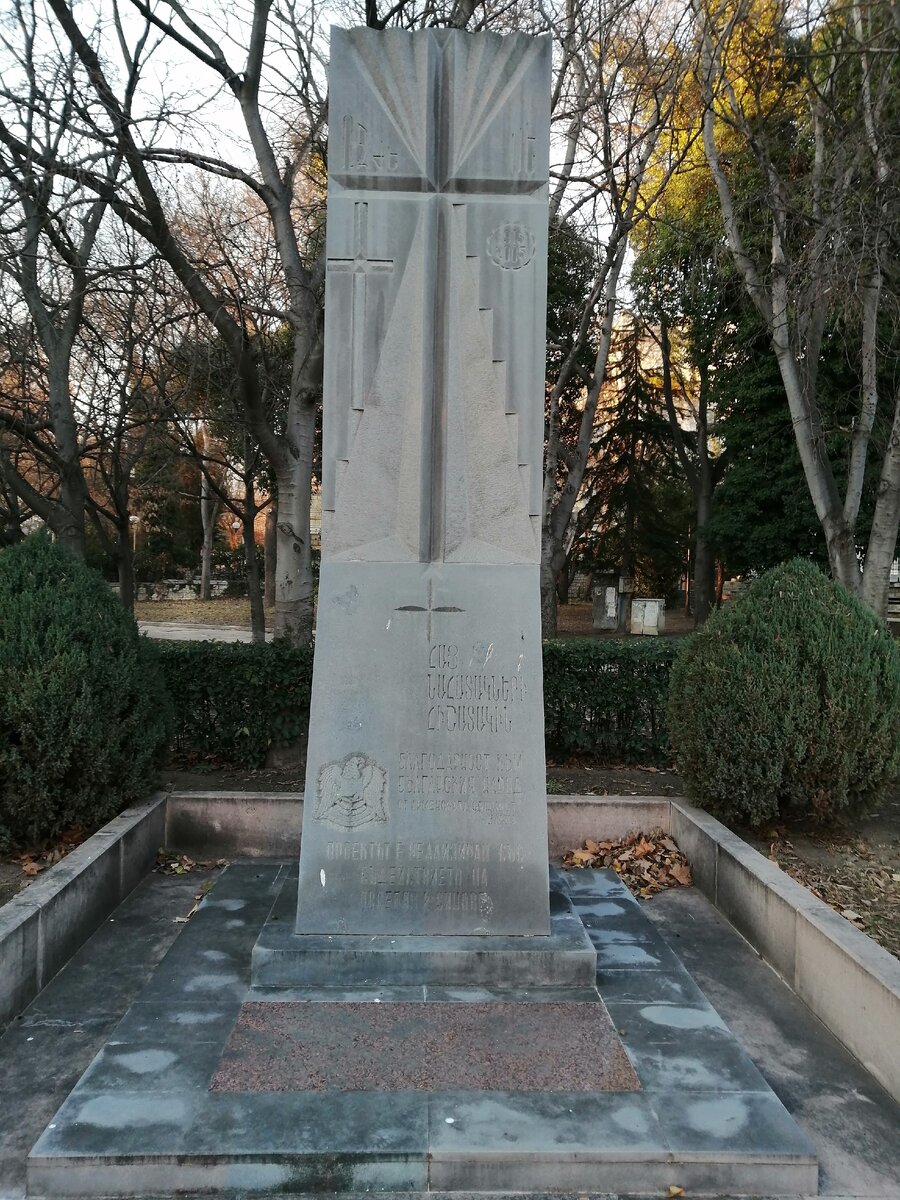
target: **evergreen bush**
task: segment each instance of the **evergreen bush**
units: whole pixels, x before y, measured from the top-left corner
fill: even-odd
[[[0,846],[33,845],[75,825],[91,831],[149,791],[168,738],[169,702],[152,644],[141,638],[136,625],[101,576],[40,533],[0,553]]]
[[[796,816],[821,821],[860,814],[875,807],[900,769],[900,653],[884,625],[844,588],[830,581],[813,564],[796,559],[767,572],[683,644],[672,669],[668,715],[669,732],[678,768],[691,799],[715,815],[758,825],[767,820]]]

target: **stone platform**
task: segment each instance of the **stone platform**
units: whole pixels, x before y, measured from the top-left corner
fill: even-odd
[[[398,1090],[211,1091],[211,1081],[225,1068],[226,1050],[242,1007],[284,999],[294,1004],[377,1003],[509,1004],[538,1007],[577,1004],[572,991],[463,989],[417,987],[264,993],[249,989],[249,954],[289,873],[276,865],[241,864],[228,869],[175,942],[102,1050],[35,1144],[27,1163],[30,1196],[121,1196],[200,1191],[222,1194],[477,1191],[658,1193],[675,1184],[690,1194],[813,1195],[817,1190],[816,1153],[635,900],[609,871],[554,877],[553,889],[567,891],[597,951],[597,986],[640,1084],[639,1091],[511,1089],[500,1073],[481,1089]],[[583,991],[580,1001],[602,1013],[596,992]],[[533,1054],[540,1060],[546,1047],[533,1038]]]
[[[515,1001],[394,1001],[390,1003],[352,1002],[251,1002],[244,1005],[210,1090],[233,1092],[379,1091],[383,1092],[468,1090],[491,1091],[503,1080],[505,1090],[562,1092],[637,1091],[640,1085],[599,996],[594,1003],[559,1001],[522,1004]]]
[[[597,954],[568,894],[560,890],[551,890],[550,936],[506,935],[334,935],[297,934],[293,928],[297,904],[297,873],[288,877],[252,951],[252,983],[255,988],[351,988],[381,986],[456,988],[487,987],[501,992],[512,988],[594,988]]]

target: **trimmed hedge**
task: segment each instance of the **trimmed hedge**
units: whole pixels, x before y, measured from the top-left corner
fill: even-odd
[[[279,642],[264,644],[201,642],[161,643],[161,661],[175,709],[174,752],[182,756],[210,756],[225,764],[247,767],[262,766],[270,747],[295,744],[307,735],[312,671],[312,649]],[[668,690],[668,676],[676,648],[670,640],[632,642],[572,640],[544,643],[544,686],[547,753],[556,759],[585,754],[612,763],[663,764],[670,756],[664,721]]]
[[[673,640],[643,639],[637,641],[575,639],[543,643],[545,739],[548,756],[556,760],[575,755],[589,755],[603,762],[664,765],[671,757],[666,727],[669,676],[677,646]]]
[[[282,641],[264,644],[207,642],[160,642],[161,663],[175,711],[175,723],[172,750],[178,755],[212,757],[227,765],[250,768],[263,766],[270,746],[291,746],[306,737],[309,715],[313,654],[310,646],[294,647]]]

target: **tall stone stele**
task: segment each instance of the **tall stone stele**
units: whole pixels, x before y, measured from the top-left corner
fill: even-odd
[[[443,30],[415,32],[333,29],[331,41],[322,554],[296,932],[300,934],[548,934],[547,839],[539,588],[551,40]]]

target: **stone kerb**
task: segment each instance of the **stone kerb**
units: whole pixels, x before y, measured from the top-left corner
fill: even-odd
[[[165,795],[159,793],[146,802],[131,807],[83,843],[0,910],[0,1028],[26,1006],[90,936],[98,926],[143,879],[152,866],[165,835]]]
[[[297,850],[297,832],[302,822],[303,796],[300,792],[174,791],[168,797],[166,820],[166,847],[170,850],[209,858],[222,857],[295,857]],[[623,837],[637,828],[662,828],[669,833],[670,811],[668,797],[548,795],[549,856],[558,857],[588,836]]]
[[[692,865],[696,885],[886,1090],[900,1102],[900,961],[712,817],[680,800],[671,800],[671,832]]]
[[[895,1099],[900,1100],[900,962],[709,815],[680,800],[663,797],[550,796],[550,853],[555,856],[587,837],[618,837],[636,828],[658,826],[672,833],[691,863],[696,885]],[[302,798],[299,794],[184,792],[158,796],[115,819],[0,911],[0,1024],[5,1024],[31,1000],[76,949],[152,867],[158,847],[212,857],[293,857]]]
[[[587,837],[621,837],[637,828],[661,828],[672,834],[691,863],[695,884],[874,1076],[896,1099],[900,1100],[900,963],[714,818],[679,799],[651,797],[549,795],[549,854],[555,858]],[[241,793],[173,793],[169,799],[168,848],[193,854],[261,856],[294,855],[293,842],[285,852],[285,840],[293,837],[302,807],[301,794],[254,793],[251,812],[242,810]]]

